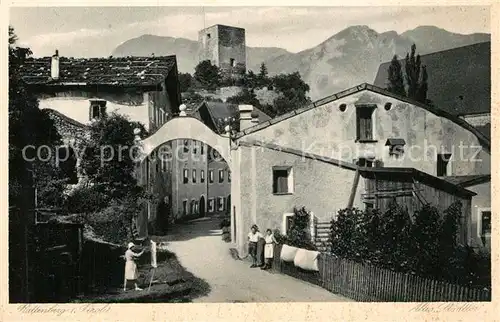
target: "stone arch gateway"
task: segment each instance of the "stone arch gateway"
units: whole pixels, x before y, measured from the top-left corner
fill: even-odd
[[[189,139],[199,141],[215,149],[227,163],[230,169],[232,168],[230,145],[230,138],[227,136],[222,136],[214,132],[206,125],[194,117],[185,116],[183,117],[177,117],[170,120],[164,124],[152,135],[140,141],[142,155],[141,156],[141,162],[156,149],[166,142],[181,139]]]

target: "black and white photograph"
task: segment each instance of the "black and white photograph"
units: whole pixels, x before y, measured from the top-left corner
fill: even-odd
[[[469,302],[492,302],[492,245],[491,150],[499,144],[492,142],[491,6],[347,6],[320,7],[264,6],[105,6],[8,6],[8,113],[8,197],[8,292],[8,303],[17,305],[18,314],[67,313],[61,304],[87,305],[89,311],[124,303],[326,303],[389,302],[416,303],[415,310],[465,310]]]

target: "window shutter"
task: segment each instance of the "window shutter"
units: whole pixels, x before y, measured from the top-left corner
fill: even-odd
[[[372,119],[370,115],[366,115],[365,122],[365,139],[370,140],[372,139]]]

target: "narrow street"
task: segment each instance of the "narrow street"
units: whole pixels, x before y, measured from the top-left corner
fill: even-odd
[[[229,253],[230,245],[221,239],[221,231],[218,226],[220,219],[212,218],[203,218],[184,224],[175,226],[170,234],[159,239],[168,241],[168,249],[176,254],[181,263],[185,268],[196,276],[205,280],[211,286],[211,291],[208,296],[196,299],[193,302],[274,302],[297,301],[305,302],[318,301],[351,301],[351,300],[331,293],[319,287],[285,275],[260,270],[259,268],[250,268],[249,261],[234,260]]]

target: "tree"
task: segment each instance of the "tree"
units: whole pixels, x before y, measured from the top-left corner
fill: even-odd
[[[241,104],[245,104],[252,105],[255,107],[259,107],[260,103],[256,97],[255,93],[254,93],[253,89],[249,89],[245,87],[241,92],[234,96],[228,98],[226,102],[239,105]]]
[[[188,73],[179,73],[178,77],[179,81],[179,86],[181,94],[182,93],[186,92],[191,88],[193,80],[193,77]]]
[[[135,144],[134,139],[134,129],[138,127],[137,122],[131,122],[126,117],[115,113],[100,119],[90,125],[90,137],[86,143],[86,148],[82,157],[81,166],[90,184],[79,191],[80,195],[96,200],[91,208],[85,209],[86,212],[104,212],[111,221],[119,223],[114,228],[117,234],[123,235],[123,228],[127,231],[129,237],[132,232],[132,220],[142,209],[144,201],[150,197],[144,187],[138,186],[134,173],[138,150],[133,148]],[[78,198],[72,198],[74,202],[78,204]]]
[[[199,63],[195,68],[194,79],[203,87],[207,89],[213,90],[217,88],[221,84],[222,80],[220,69],[216,66],[211,64],[210,60],[206,60]]]
[[[394,55],[388,70],[388,75],[389,85],[387,90],[395,94],[406,96],[406,92],[404,84],[404,80],[403,75],[401,63],[399,61],[397,55]]]
[[[421,59],[418,53],[415,57],[416,50],[416,46],[414,43],[411,48],[411,53],[407,53],[405,61],[406,77],[408,87],[408,91],[407,96],[412,99],[416,100],[423,103],[427,103],[427,81],[428,75],[425,66],[421,66]],[[422,69],[422,78],[421,75],[421,67]]]
[[[257,75],[258,85],[261,86],[268,86],[270,82],[270,80],[268,77],[268,71],[266,66],[264,62],[262,62],[260,68],[259,74]]]
[[[428,86],[427,82],[428,78],[426,66],[422,66],[422,77],[419,88],[418,89],[416,97],[416,100],[423,103],[429,103],[429,101],[427,98],[427,94]]]
[[[299,108],[303,107],[311,102],[306,93],[310,90],[309,85],[304,82],[298,72],[295,72],[290,74],[282,74],[274,76],[271,80],[275,91],[281,94],[274,102],[273,105],[277,115],[281,115]]]
[[[38,108],[38,99],[26,86],[19,73],[19,67],[32,53],[30,49],[16,46],[17,37],[12,26],[9,26],[9,106],[8,110],[9,124],[9,201],[11,205],[22,207],[33,204],[33,200],[27,200],[31,195],[26,192],[36,186],[41,189],[45,188],[52,177],[56,180],[62,180],[51,157],[47,162],[35,157],[35,150],[43,145],[48,147],[52,154],[55,150],[55,146],[61,144],[61,138],[54,124],[48,114]],[[62,195],[64,185],[59,185],[56,194]],[[24,150],[27,154],[23,155],[23,149],[30,146],[35,148]],[[60,196],[53,196],[55,201]],[[45,153],[50,153],[45,148]]]

